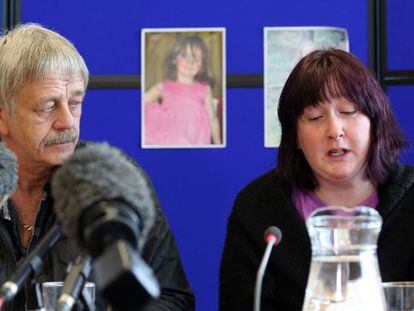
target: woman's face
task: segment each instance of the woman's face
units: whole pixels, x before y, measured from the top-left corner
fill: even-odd
[[[303,113],[299,118],[297,124],[297,140],[298,148],[302,150],[305,157],[310,166],[319,185],[345,183],[356,183],[366,180],[365,168],[371,141],[370,132],[370,119],[360,111],[355,103],[351,102],[343,97],[331,97],[325,102],[319,103],[316,107],[310,106],[306,107]]]
[[[178,54],[175,60],[175,64],[177,68],[177,77],[179,81],[181,77],[186,80],[193,79],[199,73],[202,67],[202,50],[198,47],[192,47],[187,45],[184,51]]]

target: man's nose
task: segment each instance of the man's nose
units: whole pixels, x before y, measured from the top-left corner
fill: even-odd
[[[54,126],[56,130],[60,130],[69,129],[74,127],[76,122],[76,118],[72,113],[68,105],[66,104],[60,106],[57,111],[57,114]]]

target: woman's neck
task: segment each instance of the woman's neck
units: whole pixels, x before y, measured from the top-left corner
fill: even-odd
[[[370,196],[375,188],[375,185],[368,179],[355,183],[343,185],[344,184],[330,184],[320,183],[318,187],[315,190],[315,194],[324,202],[329,205],[337,205],[341,206],[350,207],[354,206],[362,202]]]

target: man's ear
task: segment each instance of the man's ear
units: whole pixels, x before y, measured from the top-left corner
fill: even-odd
[[[10,115],[8,113],[5,108],[0,105],[0,135],[3,136],[7,135],[8,133],[8,127]]]

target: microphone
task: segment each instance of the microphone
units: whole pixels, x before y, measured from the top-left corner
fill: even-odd
[[[80,293],[82,293],[85,284],[90,273],[92,268],[91,263],[91,257],[87,255],[81,254],[76,258],[75,262],[70,269],[65,279],[63,288],[58,299],[58,310],[63,311],[70,311],[75,304],[78,297]],[[88,304],[91,299],[85,299]],[[93,308],[88,308],[91,310]]]
[[[0,142],[0,208],[6,203],[8,199],[14,192],[16,190],[18,178],[17,169],[17,160],[15,155],[8,149],[4,143]],[[3,297],[1,297],[1,289],[0,292],[0,309],[4,302],[5,302]]]
[[[260,307],[261,293],[262,286],[264,273],[269,260],[272,248],[280,243],[282,239],[282,233],[279,228],[275,226],[271,226],[265,231],[264,238],[267,246],[266,247],[265,252],[256,275],[255,291],[254,300],[254,305],[253,307],[254,311],[260,311]]]
[[[7,148],[5,144],[0,142],[0,207],[3,206],[10,196],[15,192],[17,185],[18,178],[17,169],[17,160],[15,155]]]
[[[154,222],[155,216],[155,205],[152,192],[146,176],[117,149],[113,148],[106,144],[97,144],[90,148],[85,148],[78,150],[57,170],[52,179],[51,188],[54,199],[54,207],[56,214],[68,236],[74,238],[81,250],[89,254],[94,259],[93,268],[98,288],[115,309],[120,310],[138,309],[154,298],[159,296],[159,286],[152,271],[144,261],[140,258],[139,253],[145,242],[146,237]]]
[[[54,225],[48,232],[31,253],[18,264],[17,269],[13,276],[1,286],[0,291],[0,300],[2,303],[11,300],[17,293],[20,288],[29,277],[34,275],[41,269],[42,263],[44,257],[48,252],[59,240],[63,235],[63,233],[59,225]]]

